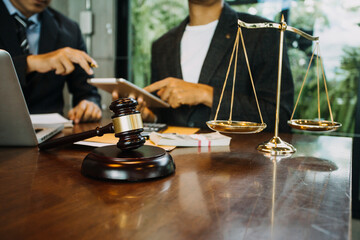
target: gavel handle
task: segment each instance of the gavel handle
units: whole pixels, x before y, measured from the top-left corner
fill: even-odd
[[[60,146],[66,144],[72,143],[96,136],[101,136],[106,133],[114,133],[113,123],[111,123],[101,128],[97,127],[96,129],[80,133],[67,136],[47,141],[40,144],[38,146],[40,150],[43,150]]]

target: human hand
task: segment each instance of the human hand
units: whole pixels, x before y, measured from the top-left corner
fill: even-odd
[[[204,84],[194,83],[190,83],[183,80],[171,77],[169,77],[154,83],[143,89],[149,92],[153,92],[157,91],[157,95],[163,100],[169,103],[172,108],[176,108],[182,105],[194,105],[203,104],[209,107],[213,106],[212,105],[213,99],[213,87]]]
[[[27,71],[28,73],[36,71],[40,73],[45,73],[50,71],[55,70],[55,74],[61,75],[65,75],[69,74],[75,70],[74,62],[75,63],[79,64],[81,68],[83,68],[87,74],[92,75],[93,73],[91,66],[97,67],[96,61],[83,51],[75,49],[69,47],[65,47],[48,53],[36,55],[29,55],[27,58]]]
[[[99,121],[102,115],[101,109],[98,106],[98,105],[93,102],[86,100],[82,100],[79,104],[70,110],[68,114],[68,118],[74,121],[75,124],[79,124],[77,123],[81,122]]]

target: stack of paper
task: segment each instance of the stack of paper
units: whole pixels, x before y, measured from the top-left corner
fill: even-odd
[[[150,135],[150,140],[158,145],[173,146],[191,147],[212,146],[226,146],[230,144],[231,138],[223,135],[217,132],[210,133],[204,134],[197,134],[185,135],[181,134],[163,133],[152,132]]]
[[[119,140],[119,138],[115,137],[113,133],[111,134],[104,134],[103,136],[99,137],[94,137],[87,139],[83,141],[76,142],[75,144],[91,146],[96,147],[101,147],[111,145],[116,145]],[[168,126],[167,129],[166,129],[161,132],[166,133],[170,133],[175,134],[173,133],[186,134],[193,134],[200,130],[199,128],[181,127],[172,126]],[[166,151],[170,151],[174,149],[176,146],[172,146],[166,145],[168,146],[162,146],[158,145],[158,147],[160,147],[166,150]],[[145,144],[146,145],[153,145],[155,144],[151,141],[147,140]]]

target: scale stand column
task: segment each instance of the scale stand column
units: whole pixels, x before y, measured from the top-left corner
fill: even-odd
[[[294,153],[296,150],[292,145],[282,140],[281,139],[278,135],[279,116],[280,106],[281,84],[282,61],[283,57],[283,45],[284,33],[287,27],[285,20],[284,22],[284,17],[282,16],[280,27],[280,33],[279,56],[278,70],[277,91],[276,108],[275,127],[275,136],[267,142],[258,145],[257,150],[264,152],[269,153],[272,155],[284,155]]]

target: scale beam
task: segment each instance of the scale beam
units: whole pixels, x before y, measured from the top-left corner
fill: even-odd
[[[249,28],[249,29],[268,28],[272,28],[282,30],[290,31],[300,35],[305,38],[312,41],[318,41],[319,39],[319,37],[313,36],[306,33],[296,28],[289,26],[285,24],[274,23],[270,22],[258,23],[246,23],[238,19],[238,25],[241,27]]]

